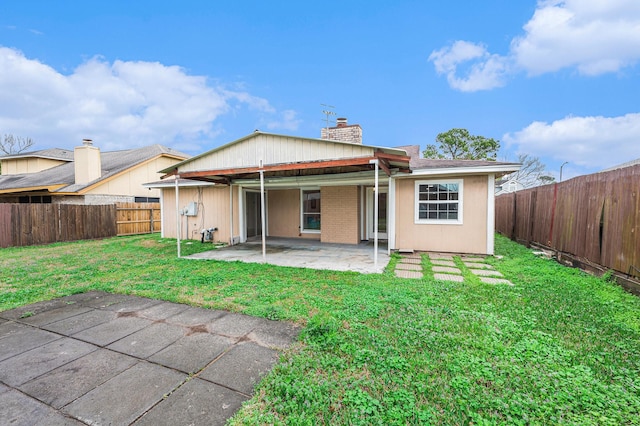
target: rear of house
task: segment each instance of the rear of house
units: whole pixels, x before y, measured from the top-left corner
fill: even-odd
[[[386,240],[390,249],[493,254],[493,202],[495,177],[519,169],[517,164],[486,161],[425,160],[420,158],[418,146],[392,148],[363,145],[360,126],[346,125],[346,119],[333,128],[323,129],[323,139],[304,138],[257,132],[163,170],[167,178],[146,186],[162,189],[163,236],[184,238],[200,239],[204,229],[215,229],[214,240],[232,244],[241,243],[264,234],[269,237],[313,239],[323,243],[357,244],[364,241]]]

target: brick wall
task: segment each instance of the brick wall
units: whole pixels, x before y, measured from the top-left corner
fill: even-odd
[[[321,241],[331,243],[359,244],[359,238],[358,193],[358,186],[342,186],[338,187],[321,187],[321,216],[322,220]]]
[[[347,142],[362,144],[362,128],[357,124],[355,125],[342,125],[337,127],[323,128],[321,130],[321,138],[323,139]]]

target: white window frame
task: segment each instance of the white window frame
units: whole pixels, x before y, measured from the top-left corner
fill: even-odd
[[[423,180],[415,181],[414,194],[414,218],[415,224],[427,224],[450,225],[463,225],[463,179],[439,179],[437,180]],[[424,201],[420,201],[419,196],[419,191],[420,185],[424,185],[427,184],[431,185],[436,184],[444,185],[445,184],[458,184],[458,200],[446,200],[445,203],[450,203],[454,202],[458,204],[458,219],[421,219],[419,216],[419,208],[420,204],[431,204],[430,202]],[[431,203],[438,203],[439,199]]]
[[[320,208],[320,213],[318,213],[321,221],[319,230],[311,229],[304,229],[304,192],[309,191],[320,191],[320,187],[307,187],[300,189],[300,233],[316,234],[320,234],[322,227],[322,208]],[[322,201],[322,197],[320,194],[320,202]]]

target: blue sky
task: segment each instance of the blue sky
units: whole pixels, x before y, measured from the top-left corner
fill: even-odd
[[[569,162],[562,171],[565,178],[596,171],[640,157],[640,2],[636,0],[506,0],[429,2],[425,1],[240,1],[228,2],[185,0],[180,2],[156,0],[93,2],[26,0],[0,3],[0,133],[34,138],[36,150],[49,147],[72,148],[88,137],[104,151],[160,143],[195,155],[258,130],[317,138],[324,123],[321,104],[333,105],[336,114],[362,126],[365,144],[387,146],[434,143],[437,134],[458,127],[502,141],[498,160],[516,161],[518,152],[540,157],[551,175],[558,176],[561,163]]]

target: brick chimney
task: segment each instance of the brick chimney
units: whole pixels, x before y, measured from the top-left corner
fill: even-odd
[[[361,126],[357,124],[353,125],[348,125],[346,118],[337,118],[335,127],[325,128],[321,128],[321,139],[331,140],[354,143],[355,144],[362,144],[362,130]]]
[[[83,139],[82,144],[84,145],[74,148],[74,157],[75,179],[75,184],[86,184],[101,177],[101,156],[99,148],[93,146],[93,143],[91,139]]]

